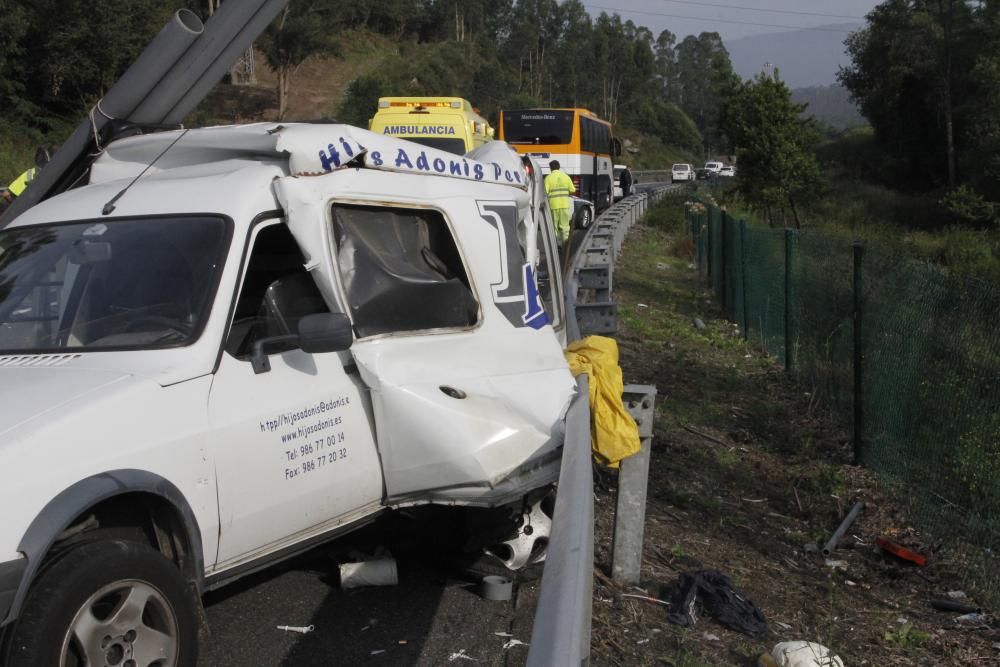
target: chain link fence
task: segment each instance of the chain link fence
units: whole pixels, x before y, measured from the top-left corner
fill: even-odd
[[[812,394],[817,404],[852,432],[856,462],[872,467],[894,489],[932,545],[942,547],[950,563],[985,602],[1000,603],[1000,358],[1000,290],[993,284],[949,273],[930,264],[904,258],[886,248],[867,246],[817,232],[765,228],[734,219],[716,207],[699,203],[688,206],[687,221],[694,242],[696,263],[729,318],[740,325],[746,337],[778,359]]]

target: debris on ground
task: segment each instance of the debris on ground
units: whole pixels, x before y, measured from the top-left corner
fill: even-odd
[[[302,634],[306,634],[313,631],[316,627],[314,625],[302,626],[296,626],[280,625],[275,627],[278,629],[287,632],[293,632]]]
[[[812,642],[802,641],[793,641],[776,644],[771,653],[771,657],[778,667],[844,667],[843,661],[826,647]]]
[[[367,556],[353,551],[351,555],[353,562],[346,562],[339,565],[340,582],[342,589],[347,589],[371,586],[393,586],[398,584],[398,575],[396,561],[386,549],[378,549],[373,556]]]
[[[674,610],[668,613],[668,621],[686,627],[694,626],[701,615],[707,615],[724,627],[759,639],[765,637],[768,629],[766,619],[758,607],[735,587],[727,576],[718,571],[704,570],[691,573],[682,573],[678,580],[665,589],[664,594]]]
[[[864,502],[857,502],[825,545],[822,551],[823,555],[829,557],[833,553],[841,539],[860,513],[864,506]]]
[[[902,546],[884,537],[878,537],[875,541],[876,545],[885,551],[900,559],[914,564],[921,567],[926,565],[926,557]]]
[[[452,653],[449,657],[448,661],[453,662],[457,660],[478,661],[477,659],[470,656],[466,654],[465,649],[462,649],[457,652]]]
[[[946,599],[932,598],[929,602],[930,606],[935,609],[941,611],[957,612],[963,614],[978,613],[982,610],[975,605],[950,599]]]

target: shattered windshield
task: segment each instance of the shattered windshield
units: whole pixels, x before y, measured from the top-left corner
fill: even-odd
[[[0,230],[0,352],[20,353],[69,349],[80,350],[171,347],[189,343],[199,335],[218,282],[230,233],[225,219],[210,217],[160,217],[147,219],[122,219],[61,224]]]

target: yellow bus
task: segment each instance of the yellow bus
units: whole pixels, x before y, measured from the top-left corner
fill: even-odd
[[[494,139],[494,130],[489,124],[467,100],[455,97],[381,97],[378,102],[378,110],[369,122],[369,129],[374,132],[415,142],[424,145],[462,155]]]
[[[599,211],[611,205],[613,190],[613,158],[621,154],[620,142],[614,137],[611,124],[587,109],[579,108],[541,108],[500,111],[498,139],[508,142],[519,153],[538,158],[546,165],[551,160],[557,160],[565,173],[570,176],[576,186],[578,196],[589,199]]]

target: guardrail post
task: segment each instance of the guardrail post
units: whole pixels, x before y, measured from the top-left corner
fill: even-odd
[[[638,426],[641,444],[640,452],[621,461],[620,465],[611,561],[612,579],[629,583],[638,583],[640,579],[642,558],[647,490],[656,388],[648,385],[625,385],[623,395],[623,402]]]

